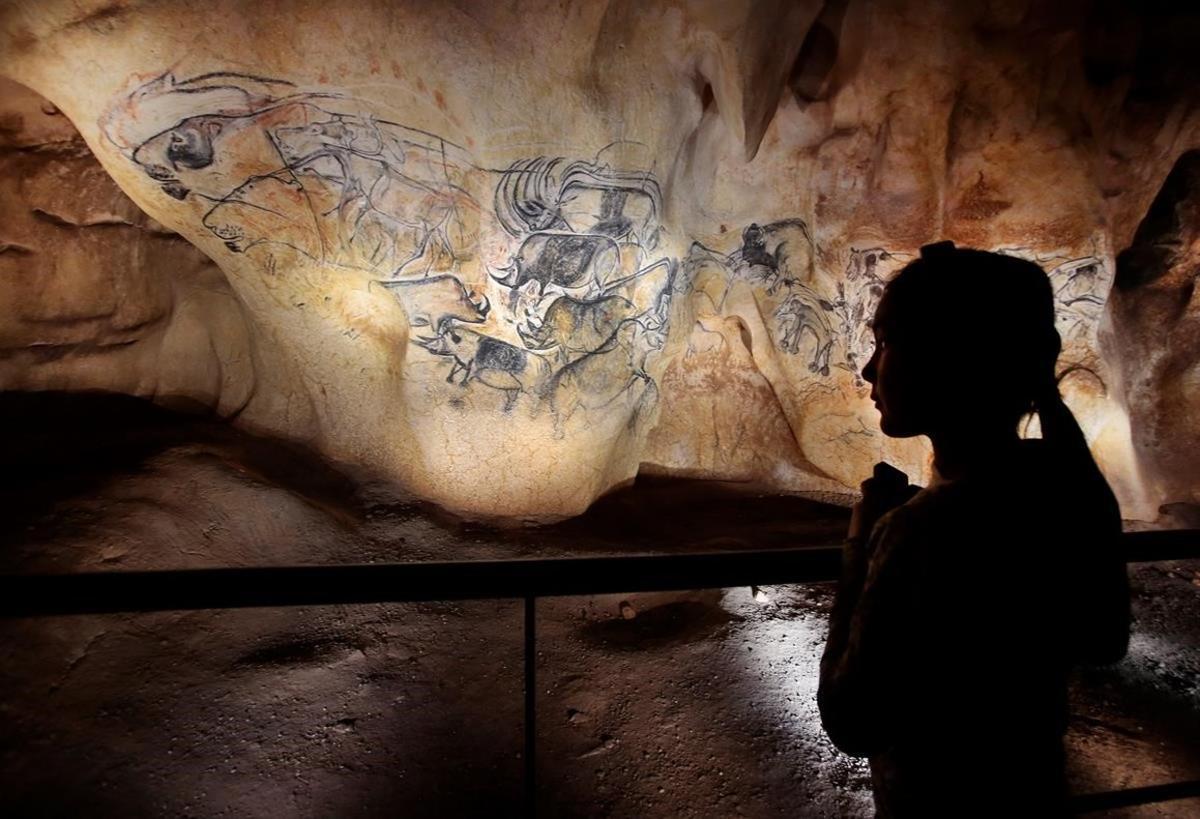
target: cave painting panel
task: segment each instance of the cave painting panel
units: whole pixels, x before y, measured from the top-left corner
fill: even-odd
[[[1095,356],[1097,331],[1113,280],[1114,270],[1099,250],[1085,256],[1038,254],[1026,248],[1006,248],[999,248],[998,252],[1019,256],[1039,264],[1049,275],[1056,302],[1056,325],[1063,342],[1064,363],[1086,363]]]
[[[107,136],[171,197],[198,202],[204,226],[238,253],[259,245],[285,245],[325,264],[396,276],[460,267],[475,257],[479,205],[466,189],[468,175],[478,172],[462,149],[435,136],[362,113],[353,100],[339,95],[297,92],[289,82],[220,72],[177,82],[170,73],[141,86],[111,110],[102,125]]]
[[[698,243],[693,244],[684,268],[691,271],[718,270],[727,282],[743,281],[754,291],[756,300],[772,320],[770,331],[775,349],[800,363],[802,371],[816,378],[829,378],[834,368],[850,373],[857,387],[862,387],[861,372],[874,347],[870,323],[887,280],[911,259],[910,255],[878,248],[850,249],[844,276],[831,288],[815,274],[817,249],[807,225],[797,218],[761,225],[753,223],[743,228],[740,246],[725,255]],[[715,312],[723,311],[727,287],[712,306]]]
[[[655,174],[647,168],[617,168],[603,158],[610,145],[591,158],[524,157],[498,169],[481,166],[464,148],[427,132],[374,116],[364,103],[347,96],[300,91],[292,82],[229,72],[178,80],[169,73],[144,83],[111,108],[103,123],[106,135],[168,196],[191,204],[202,225],[234,254],[264,253],[267,267],[274,267],[274,255],[288,249],[326,266],[366,275],[401,302],[414,329],[409,343],[440,364],[444,381],[466,391],[482,388],[503,394],[502,411],[511,413],[522,396],[568,418],[579,408],[600,409],[635,390],[652,402],[656,387],[647,362],[664,349],[670,326],[673,295],[691,290],[691,274],[703,256],[730,282],[743,281],[759,293],[772,318],[773,344],[816,377],[828,377],[833,366],[857,373],[869,352],[863,329],[882,288],[881,261],[903,258],[880,249],[853,253],[846,283],[830,294],[814,289],[814,238],[800,218],[744,226],[740,246],[725,254],[694,243],[683,263],[663,251],[663,195]],[[478,240],[485,219],[498,226],[508,245],[498,265],[485,264]]]
[[[826,463],[854,461],[831,471],[812,462],[813,476],[850,485],[853,470],[883,454],[880,434],[864,420],[868,390],[860,374],[874,347],[870,323],[886,283],[913,255],[881,246],[850,246],[846,252],[823,255],[808,224],[798,217],[744,224],[702,242],[674,235],[664,224],[663,189],[653,169],[608,159],[629,143],[611,143],[589,156],[530,155],[489,166],[449,139],[384,117],[354,96],[304,90],[286,80],[221,71],[181,80],[168,73],[141,84],[110,107],[101,122],[103,132],[138,170],[181,204],[228,252],[254,258],[265,270],[287,276],[290,253],[390,294],[409,316],[408,355],[428,406],[550,419],[554,438],[567,436],[569,421],[616,414],[638,423],[659,400],[658,382],[673,326],[685,327],[704,315],[724,315],[749,292],[784,382],[776,385],[798,442],[820,448]],[[1040,258],[1025,248],[999,249],[1034,259],[1051,271],[1066,349],[1091,350],[1111,276],[1102,256]],[[830,274],[818,268],[841,256],[844,266]]]
[[[445,382],[467,392],[483,388],[503,395],[502,412],[512,412],[522,397],[567,418],[580,408],[600,408],[633,391],[654,391],[646,360],[664,348],[677,263],[658,251],[663,194],[650,170],[614,168],[604,157],[607,147],[590,159],[539,156],[519,159],[502,168],[481,167],[463,148],[435,135],[375,116],[366,104],[349,96],[301,91],[288,81],[221,71],[179,81],[169,73],[141,85],[111,108],[102,123],[106,136],[168,196],[191,205],[201,224],[233,254],[263,254],[264,268],[276,269],[276,253],[295,252],[326,267],[364,275],[395,297],[409,314],[412,347],[442,366]],[[482,219],[495,220],[507,242],[500,265],[486,265],[479,247]]]

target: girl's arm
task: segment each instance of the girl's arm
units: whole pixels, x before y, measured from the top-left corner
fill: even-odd
[[[905,639],[910,633],[915,585],[913,562],[916,536],[910,515],[901,507],[887,514],[873,530],[865,549],[848,542],[844,555],[842,579],[831,616],[829,635],[821,664],[818,704],[825,730],[836,747],[853,756],[871,756],[887,749],[892,741],[898,709],[903,707],[899,686]]]

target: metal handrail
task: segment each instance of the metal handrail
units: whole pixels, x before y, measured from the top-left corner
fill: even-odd
[[[1073,796],[1070,800],[1070,808],[1073,814],[1083,814],[1175,800],[1200,797],[1200,780],[1191,780],[1150,786],[1130,788],[1121,790]]]
[[[660,591],[822,581],[836,577],[841,556],[836,546],[735,552],[409,563],[102,572],[0,576],[0,617],[145,611],[549,597],[647,591]]]
[[[527,811],[534,815],[536,784],[536,599],[542,597],[792,584],[833,580],[839,574],[841,547],[824,546],[702,553],[355,565],[234,568],[0,575],[0,618],[154,611],[516,598],[524,600],[524,771]],[[1163,530],[1122,534],[1122,552],[1128,563],[1200,558],[1200,530]],[[1070,803],[1076,813],[1200,796],[1200,780],[1076,796]]]
[[[804,583],[836,579],[840,564],[840,546],[823,546],[722,552],[499,560],[165,570],[0,575],[0,617],[153,611],[550,597]],[[1122,534],[1123,557],[1131,563],[1179,559],[1200,559],[1200,530],[1165,530]]]

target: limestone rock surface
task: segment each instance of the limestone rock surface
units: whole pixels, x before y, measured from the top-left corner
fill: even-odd
[[[82,156],[10,151],[5,196],[26,214],[5,245],[7,324],[5,386],[83,388],[192,395],[255,428],[302,439],[339,461],[385,475],[418,495],[467,516],[525,520],[570,516],[641,471],[740,480],[790,492],[850,494],[881,457],[924,480],[929,456],[922,442],[883,439],[859,372],[872,346],[866,326],[885,280],[925,243],[940,239],[1032,257],[1049,270],[1060,307],[1065,391],[1129,517],[1153,517],[1159,504],[1195,493],[1195,478],[1181,468],[1153,465],[1129,409],[1148,399],[1132,386],[1106,306],[1117,263],[1173,165],[1200,142],[1200,110],[1188,36],[1195,18],[1103,3],[744,0],[740,2],[421,3],[51,2],[0,7],[0,71],[41,95],[73,123],[101,166],[149,220],[134,211]],[[192,254],[195,273],[148,248],[180,243],[160,230],[178,232],[219,268]],[[85,367],[36,359],[45,344],[72,350],[105,348]],[[52,127],[24,113],[13,133]],[[83,198],[62,193],[68,177],[79,179]]]
[[[1117,276],[1110,302],[1113,322],[1112,344],[1121,363],[1135,444],[1148,481],[1153,482],[1157,492],[1179,503],[1200,503],[1200,462],[1195,445],[1200,438],[1200,299],[1196,286],[1200,271],[1200,151],[1192,150],[1183,155],[1167,178],[1130,247],[1118,257]]]
[[[256,386],[251,334],[238,301],[220,269],[192,245],[154,221],[125,196],[93,156],[77,131],[53,105],[12,81],[0,80],[0,206],[4,214],[0,237],[0,388],[12,390],[74,389],[116,391],[145,396],[182,409],[210,409],[227,418],[243,411]]]

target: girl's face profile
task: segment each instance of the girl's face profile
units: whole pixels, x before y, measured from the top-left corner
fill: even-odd
[[[861,375],[872,386],[870,395],[881,415],[880,425],[885,436],[903,438],[926,435],[935,441],[965,434],[978,438],[1015,435],[1019,418],[1030,411],[1043,378],[1053,378],[1053,367],[1060,348],[1054,325],[1053,297],[1046,274],[1034,264],[1010,257],[976,253],[959,262],[921,260],[910,265],[887,283],[871,323],[876,346]]]
[[[873,386],[870,395],[881,415],[880,427],[888,437],[905,438],[928,433],[934,416],[940,382],[931,371],[931,351],[923,351],[909,334],[904,333],[894,298],[890,300],[886,290],[872,323],[875,341],[874,352],[863,369],[862,377]]]

